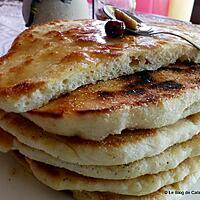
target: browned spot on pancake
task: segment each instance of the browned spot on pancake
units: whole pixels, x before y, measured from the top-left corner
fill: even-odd
[[[50,112],[41,112],[40,115],[41,116],[45,117],[54,118],[54,119],[63,117],[64,112],[63,114],[63,112],[56,111],[58,112],[54,112],[48,111]],[[38,114],[37,110],[33,110],[29,112],[34,115],[34,114]]]
[[[139,64],[140,61],[138,59],[132,58],[130,65],[132,66],[136,65],[140,65]]]
[[[151,72],[147,71],[142,71],[144,72],[139,72],[136,74],[137,78],[136,84],[138,85],[142,84],[140,85],[148,84],[152,82],[153,82],[153,78],[151,74]]]
[[[105,98],[109,98],[113,97],[113,92],[103,91],[99,91],[97,95],[100,97]]]
[[[71,37],[76,35],[77,33],[81,33],[81,30],[83,34],[86,32],[84,32],[79,28],[78,27],[76,28],[72,28],[66,31],[63,31],[62,34],[67,37]]]
[[[32,29],[33,28],[31,28],[26,30],[20,34],[19,35],[14,41],[11,48],[8,53],[4,57],[5,60],[13,56],[17,56],[15,55],[19,53],[17,52],[24,51],[26,49],[30,48],[33,44],[34,43],[39,40],[39,38],[35,38],[33,34],[31,33]],[[23,36],[23,41],[22,39]]]
[[[47,55],[47,57],[53,56],[57,54],[54,52],[49,52]]]
[[[98,50],[90,50],[90,52],[92,56],[96,56],[98,58],[103,58],[108,59],[110,57],[117,57],[123,54],[121,52],[109,50],[107,51],[99,49],[100,50],[96,49]]]
[[[132,75],[125,75],[121,76],[118,78],[116,79],[123,81],[129,81],[134,80]],[[135,74],[136,74],[136,73],[135,72]]]
[[[90,22],[86,23],[84,27],[79,27],[73,28],[67,31],[63,31],[62,34],[66,37],[73,39],[73,41],[72,45],[77,46],[77,44],[82,47],[87,46],[85,47],[93,46],[97,46],[97,49],[99,46],[97,45],[102,45],[100,44],[106,45],[106,40],[104,28],[101,28],[101,30],[99,25],[99,28],[95,28],[95,27],[92,22],[88,21]],[[101,26],[103,27],[103,25]]]
[[[179,90],[184,87],[183,86],[183,85],[178,83],[174,81],[164,81],[166,82],[156,83],[151,86],[151,88],[158,88],[166,90]]]
[[[92,36],[85,36],[79,37],[76,41],[75,39],[75,43],[77,43],[82,45],[86,44],[84,45],[88,45],[88,43],[96,43],[97,42],[97,38],[95,36],[91,35]]]
[[[52,45],[48,42],[43,44],[43,48],[48,48]]]
[[[138,85],[134,83],[130,83],[127,85],[126,84],[124,88],[125,90],[128,89],[126,90],[134,88]]]
[[[45,37],[47,37],[60,40],[64,40],[64,35],[59,31],[57,31],[53,30],[55,31],[50,31],[44,34]]]
[[[153,82],[153,80],[149,72],[146,71],[142,72],[137,73],[137,80],[132,82],[128,82],[126,86],[126,83],[122,89],[124,90],[115,91],[111,92],[101,91],[103,92],[98,92],[99,95],[100,93],[100,97],[108,98],[115,97],[117,94],[120,95],[124,96],[129,95],[135,95],[144,94],[145,92],[145,87],[141,88],[140,86],[142,86],[146,84],[149,84]],[[130,81],[133,76],[131,75],[127,76],[125,77],[127,78],[122,77],[123,81],[124,80],[126,79]],[[120,81],[120,78],[119,79]]]
[[[125,85],[129,88],[132,88],[139,85],[143,85],[151,83],[154,81],[153,78],[153,72],[149,71],[143,71],[141,72],[136,72],[134,76],[132,75],[128,75],[119,77],[118,79],[124,81],[124,80],[126,81],[130,81],[132,80],[132,82],[131,82],[127,85]]]
[[[49,22],[49,25],[57,25],[55,24],[59,21],[54,20],[56,21],[53,21]]]
[[[147,59],[145,59],[145,64],[151,64],[151,62]]]
[[[9,69],[9,72],[12,73],[19,73],[19,74],[24,72],[24,68],[28,67],[26,66],[32,63],[33,59],[34,58],[28,57],[24,62],[20,64]]]
[[[5,72],[0,72],[0,77],[5,75]]]
[[[80,38],[84,36],[85,34],[85,37],[95,35],[93,34],[102,33],[99,30],[94,27],[90,26],[85,25],[87,26],[83,27],[80,27],[72,28],[66,31],[64,31],[61,33],[65,36],[70,37]]]
[[[27,39],[32,42],[33,42],[35,38],[34,37],[32,33],[31,32],[27,32],[26,35],[26,39]]]
[[[75,109],[74,114],[82,115],[97,114],[105,113],[109,113],[115,110],[117,108],[111,107],[110,108],[98,109],[89,109],[85,110],[87,109],[83,110],[76,110]],[[102,98],[103,101],[105,98]]]
[[[92,56],[97,56],[99,58],[106,58],[104,59],[108,58],[105,56],[108,56],[113,57],[122,55],[121,51],[120,50],[119,51],[120,47],[121,46],[122,49],[124,47],[120,45],[116,44],[117,45],[109,45],[101,44],[99,41],[99,43],[95,49],[91,50],[88,51],[92,54],[94,55]]]
[[[171,68],[174,72],[178,72],[178,73],[182,71],[182,70],[184,70],[179,67],[174,68],[176,67],[172,68]]]
[[[189,60],[182,61],[179,59],[174,63],[179,66],[180,69],[182,66],[182,68],[186,68],[186,66],[195,66],[195,64],[194,63],[189,61]],[[175,67],[172,66],[174,65],[169,66],[172,68],[174,68],[179,69]]]
[[[85,53],[77,52],[73,52],[69,54],[67,54],[63,59],[62,57],[61,64],[62,62],[66,63],[71,62],[75,62],[73,61],[79,62],[87,58],[87,55]]]
[[[18,84],[13,86],[14,87],[4,88],[0,88],[0,95],[4,96],[8,96],[12,95],[12,96],[16,95],[20,95],[23,91],[23,95],[24,93],[28,93],[42,87],[45,83],[46,82],[42,81],[36,83],[28,81],[23,81],[25,82],[22,82]]]
[[[122,50],[120,49],[124,48],[124,44],[108,44],[104,45],[101,45],[100,47],[101,49],[105,49],[118,50]]]
[[[105,51],[109,52],[113,51],[118,52],[123,48],[123,44],[112,44],[114,45],[108,44],[98,44],[96,48],[96,50],[101,51]],[[104,37],[103,39],[105,39]]]
[[[34,59],[30,56],[28,56],[24,63],[26,65],[31,64],[33,60]]]
[[[144,94],[145,92],[145,88],[150,88],[155,89],[157,88],[167,90],[181,89],[184,86],[181,84],[177,83],[174,81],[170,81],[158,82],[154,81],[151,75],[151,72],[146,71],[142,72],[136,73],[137,77],[137,80],[134,82],[130,83],[127,85],[125,85],[124,89],[127,90],[127,94],[131,93],[136,94]],[[144,87],[142,88],[136,88],[140,85]],[[174,69],[173,69],[174,71],[176,70]],[[128,79],[130,80],[129,77]],[[133,90],[130,90],[131,89]]]
[[[52,30],[54,31],[50,31],[44,34],[44,36],[51,37],[57,37],[61,35],[61,32],[60,31]]]
[[[145,93],[145,89],[143,88],[136,88],[134,89],[120,92],[123,94],[126,95],[135,95],[144,94]]]
[[[12,45],[12,48],[10,49],[17,49],[22,46],[24,46],[28,44],[29,46],[31,45],[38,40],[39,40],[39,38],[35,38],[33,34],[32,35],[31,31],[25,31],[25,32],[20,34],[17,38]],[[21,34],[23,34],[24,39],[22,42],[21,38]]]

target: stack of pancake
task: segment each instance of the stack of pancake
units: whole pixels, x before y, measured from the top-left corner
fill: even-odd
[[[118,38],[106,38],[104,27],[106,22],[90,20],[82,21],[58,21],[34,27],[25,31],[16,39],[7,55],[0,59],[0,150],[4,152],[13,151],[19,160],[24,163],[39,181],[56,190],[68,190],[72,191],[76,200],[98,200],[175,199],[181,197],[177,191],[189,189],[200,177],[200,112],[200,61],[200,51],[180,38],[168,35],[158,35],[151,37],[128,35]],[[162,19],[158,22],[156,18],[149,21],[145,19],[152,28],[189,36],[196,42],[200,44],[200,27],[189,24]]]

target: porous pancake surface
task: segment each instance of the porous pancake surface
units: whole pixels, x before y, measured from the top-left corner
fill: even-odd
[[[158,129],[150,130],[137,130],[133,131],[129,130],[125,130],[121,135],[112,135],[101,141],[96,141],[86,140],[76,137],[67,137],[54,135],[44,131],[30,121],[17,114],[0,111],[0,127],[14,136],[22,143],[39,150],[41,150],[55,157],[67,162],[82,165],[101,165],[106,166],[127,164],[141,159],[147,157],[151,157],[160,153],[177,143],[181,143],[190,139],[199,133],[200,125],[200,113],[196,114],[185,119],[183,119],[172,125]]]
[[[132,196],[122,195],[111,193],[94,192],[78,191],[72,191],[74,196],[75,200],[89,200],[87,199],[94,200],[106,200],[110,199],[115,200],[176,200],[181,198],[182,194],[176,195],[178,194],[175,194],[175,191],[186,191],[190,189],[198,180],[200,176],[200,173],[198,169],[197,171],[193,173],[188,173],[190,174],[183,179],[183,180],[173,184],[165,186],[159,190],[153,193],[147,195],[141,196]],[[13,151],[13,154],[17,161],[19,161],[31,174],[31,170],[24,156],[17,152],[18,151]],[[169,195],[169,191],[173,191],[175,195],[170,194]]]
[[[24,116],[28,118],[48,132],[68,136],[78,136],[86,139],[97,140],[101,140],[105,138],[110,134],[120,134],[123,129],[144,129],[159,128],[166,125],[173,124],[180,119],[200,111],[200,69],[199,65],[191,66],[188,64],[176,64],[165,68],[161,68],[155,71],[147,71],[139,72],[133,75],[125,76],[112,80],[99,82],[94,85],[88,85],[52,101],[43,107],[24,114]]]
[[[13,149],[17,150],[22,154],[31,159],[48,164],[54,166],[67,169],[69,170],[85,176],[90,177],[102,179],[118,180],[125,179],[130,179],[138,177],[147,174],[153,174],[158,173],[162,171],[166,171],[177,167],[181,162],[190,157],[200,156],[200,149],[199,145],[200,141],[200,135],[192,137],[192,139],[183,143],[175,145],[172,147],[157,155],[152,157],[146,158],[124,165],[110,166],[81,165],[71,163],[63,161],[48,154],[40,150],[35,149],[23,144],[16,140],[14,142]]]
[[[183,40],[175,36],[162,34],[151,37],[128,35],[113,39],[106,36],[104,28],[106,21],[82,20],[80,21],[57,21],[34,27],[26,30],[17,37],[7,55],[0,58],[0,108],[10,112],[23,112],[37,108],[45,104],[50,100],[63,94],[72,91],[85,84],[94,83],[99,80],[106,80],[118,77],[122,75],[135,73],[136,71],[149,70],[155,70],[162,66],[166,66],[174,62],[179,59],[192,61],[198,63],[200,62],[200,54],[198,50]],[[156,30],[166,31],[184,35],[192,38],[196,43],[200,42],[199,35],[200,33],[199,28],[188,23],[170,23],[166,20],[161,22],[155,21],[148,24]]]
[[[125,179],[130,179],[138,177],[147,174],[155,174],[160,172],[169,170],[175,168],[182,162],[186,159],[190,157],[194,157],[200,155],[200,149],[199,145],[200,141],[200,135],[195,136],[190,140],[187,141],[180,144],[177,144],[169,148],[160,154],[152,157],[142,159],[125,165],[109,166],[84,165],[73,164],[68,162],[63,161],[48,154],[43,151],[36,149],[21,143],[14,137],[4,131],[0,128],[0,150],[5,152],[4,148],[7,143],[4,139],[9,137],[13,139],[10,146],[5,150],[9,151],[12,150],[16,150],[26,157],[43,163],[62,168],[64,168],[77,173],[84,176],[102,179],[118,180]]]
[[[190,158],[181,163],[177,168],[167,171],[156,174],[150,175],[145,175],[134,179],[124,180],[114,180],[96,179],[82,176],[71,172],[67,170],[54,167],[28,159],[27,160],[30,166],[31,171],[36,177],[39,180],[44,184],[56,190],[70,190],[91,191],[108,192],[127,195],[140,196],[149,194],[154,192],[160,189],[164,186],[175,183],[181,181],[189,175],[195,173],[199,171],[200,163],[200,157],[196,156],[198,157]]]
[[[87,199],[94,200],[141,200],[177,200],[182,198],[184,196],[181,194],[175,194],[175,191],[186,191],[190,189],[198,180],[200,177],[200,172],[198,171],[194,173],[192,173],[189,175],[183,180],[174,184],[166,186],[159,190],[151,194],[138,197],[134,196],[119,195],[117,194],[109,193],[93,192],[77,191],[73,191],[74,196],[75,200],[89,200]],[[174,192],[174,194],[169,194],[169,191]]]

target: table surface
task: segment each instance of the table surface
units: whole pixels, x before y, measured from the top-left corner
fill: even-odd
[[[22,3],[18,1],[14,0],[0,0],[0,56],[6,53],[10,46],[14,38],[21,32],[25,29],[25,24],[23,19],[21,10],[22,6]]]
[[[35,200],[35,196],[39,200],[72,200],[68,194],[61,192],[56,192],[41,184],[37,181],[12,159],[9,154],[0,154],[0,163],[1,167],[0,174],[0,189],[1,199],[6,200],[27,200],[27,195],[29,200]],[[18,1],[12,0],[0,0],[0,56],[5,54],[9,48],[13,40],[19,33],[25,29],[23,18],[21,12],[22,3]],[[200,195],[187,195],[181,200],[195,200],[200,199]],[[200,190],[200,180],[193,189]]]
[[[15,160],[10,154],[6,154],[0,153],[0,167],[1,165],[0,172],[0,199],[3,200],[37,200],[73,200],[67,192],[57,192],[53,190],[42,184],[38,181],[30,174],[28,173],[24,167],[19,164]]]

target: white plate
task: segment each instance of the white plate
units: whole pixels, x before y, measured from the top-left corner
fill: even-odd
[[[0,200],[72,200],[72,199],[68,193],[64,192],[57,192],[47,187],[40,183],[31,175],[19,164],[18,164],[12,156],[8,154],[4,154],[0,153]]]
[[[25,171],[23,167],[18,164],[9,154],[4,154],[0,153],[0,200],[61,200],[73,200],[67,193],[63,192],[56,192],[45,186],[40,183],[35,179],[29,173]],[[21,4],[15,3],[18,1],[5,1],[7,3],[0,7],[0,56],[6,53],[6,52],[14,38],[24,29],[24,24],[21,14]],[[200,195],[185,195],[181,200],[200,200]],[[200,180],[192,190],[200,191]],[[12,4],[12,6],[8,5]]]
[[[1,165],[0,174],[0,200],[37,200],[72,200],[72,199],[69,194],[68,194],[64,192],[57,192],[41,184],[20,165],[8,154],[4,154],[0,153],[0,167]],[[183,196],[185,197],[180,200],[198,200],[200,199],[200,195],[195,194],[197,195],[185,195]],[[194,190],[196,191],[200,191],[200,180],[190,191]]]

